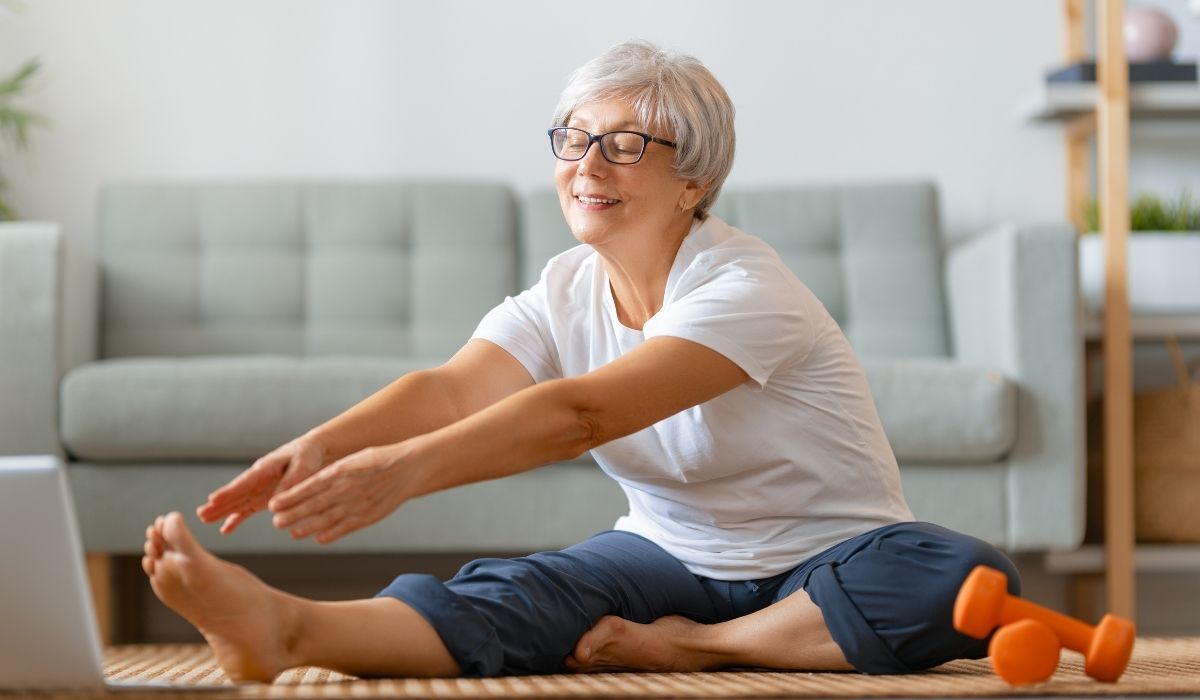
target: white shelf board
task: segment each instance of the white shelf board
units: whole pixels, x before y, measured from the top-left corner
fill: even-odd
[[[1149,83],[1130,83],[1129,95],[1131,116],[1148,118],[1183,119],[1200,117],[1200,82],[1153,82]],[[1023,119],[1044,121],[1062,119],[1092,111],[1097,107],[1099,92],[1095,83],[1042,83],[1020,103],[1016,115]]]
[[[1134,547],[1134,567],[1136,571],[1148,573],[1200,573],[1200,544],[1171,544],[1151,545],[1139,544]],[[1044,562],[1046,571],[1050,573],[1101,573],[1105,571],[1105,553],[1102,545],[1086,545],[1076,550],[1068,551],[1051,551],[1046,553]]]
[[[1130,330],[1133,340],[1160,340],[1167,336],[1173,335],[1183,340],[1200,339],[1200,314],[1193,315],[1136,315],[1130,317]],[[1102,322],[1100,316],[1095,314],[1086,316],[1084,324],[1084,335],[1087,340],[1098,340],[1102,338]]]

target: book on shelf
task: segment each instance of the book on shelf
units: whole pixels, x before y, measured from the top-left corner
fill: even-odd
[[[1157,61],[1155,62],[1134,62],[1129,64],[1128,76],[1130,82],[1196,82],[1198,74],[1196,62],[1177,63],[1170,61]],[[1082,61],[1048,71],[1046,79],[1048,83],[1078,83],[1095,82],[1097,78],[1096,62],[1092,61]]]

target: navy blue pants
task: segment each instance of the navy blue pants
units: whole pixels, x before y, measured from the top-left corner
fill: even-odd
[[[667,615],[680,615],[708,625],[751,614],[803,588],[820,608],[829,631],[849,663],[862,672],[874,674],[904,673],[929,668],[957,658],[983,658],[988,641],[970,638],[952,629],[952,608],[959,588],[971,569],[982,563],[1007,573],[1010,593],[1019,595],[1019,574],[1010,560],[997,549],[980,540],[929,523],[911,522],[886,526],[845,541],[774,577],[748,581],[726,581],[697,576],[652,541],[629,532],[605,531],[566,549],[511,559],[480,559],[465,565],[454,578],[444,583],[428,574],[402,574],[378,595],[397,598],[414,608],[435,628],[465,677],[563,672],[562,664],[581,636],[605,615],[614,615],[642,624]]]

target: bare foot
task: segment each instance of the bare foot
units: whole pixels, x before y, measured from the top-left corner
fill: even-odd
[[[703,652],[700,648],[706,626],[680,616],[662,617],[649,624],[640,624],[614,616],[605,616],[580,638],[572,655],[565,660],[565,667],[573,671],[588,672],[637,670],[644,671],[699,671],[718,667],[718,661],[714,655]]]
[[[206,550],[195,540],[179,512],[172,512],[147,528],[145,550],[142,565],[158,598],[198,628],[213,650],[218,663],[230,678],[237,681],[251,680],[269,682],[282,671],[298,664],[292,662],[289,652],[295,641],[296,620],[283,593],[271,588],[242,567],[223,561]]]

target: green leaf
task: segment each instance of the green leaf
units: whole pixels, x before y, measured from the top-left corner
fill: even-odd
[[[41,67],[40,59],[36,57],[29,60],[12,75],[0,82],[0,143],[7,143],[19,150],[28,148],[28,131],[35,126],[48,126],[51,122],[43,116],[14,107],[13,102],[28,86],[28,81]]]
[[[1151,193],[1140,193],[1130,205],[1130,231],[1134,233],[1142,231],[1162,231],[1166,232],[1189,231],[1200,231],[1200,203],[1195,200],[1190,190],[1185,188],[1176,201],[1166,202],[1158,195]],[[1090,231],[1098,231],[1100,227],[1099,202],[1091,198],[1085,205],[1085,219]]]
[[[0,221],[9,221],[18,219],[15,211],[5,200],[3,193],[8,187],[6,181],[0,176]]]
[[[28,61],[22,66],[11,76],[0,83],[0,98],[9,95],[15,95],[21,92],[27,86],[26,83],[41,67],[40,58],[34,57]]]
[[[24,149],[28,144],[27,132],[31,126],[51,124],[49,120],[39,115],[29,112],[4,107],[0,107],[0,140],[5,140],[19,148]]]

